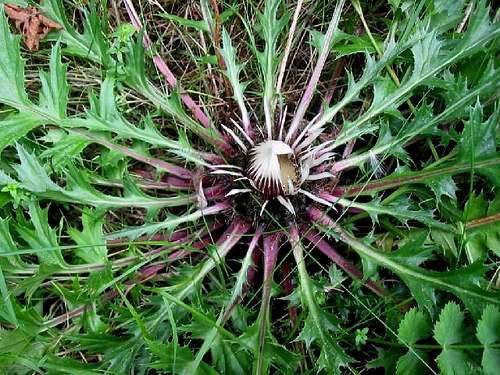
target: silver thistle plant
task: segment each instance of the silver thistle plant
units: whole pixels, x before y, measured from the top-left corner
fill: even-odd
[[[28,94],[19,38],[11,33],[6,17],[0,7],[0,101],[6,114],[0,118],[0,149],[9,154],[0,171],[0,184],[21,217],[16,225],[8,224],[15,217],[0,219],[0,287],[5,304],[1,319],[20,330],[27,319],[3,279],[30,297],[31,290],[45,279],[97,273],[102,279],[91,299],[82,303],[64,287],[59,287],[63,299],[72,300],[69,311],[42,317],[35,334],[42,335],[66,323],[71,327],[85,327],[85,316],[99,322],[95,301],[103,303],[120,296],[131,314],[120,324],[133,335],[124,343],[133,353],[128,360],[108,347],[100,368],[119,373],[133,372],[138,353],[149,361],[145,368],[178,373],[291,373],[297,369],[339,373],[344,366],[355,374],[354,361],[336,338],[342,323],[320,302],[318,285],[306,266],[308,257],[320,253],[380,299],[393,302],[399,299],[380,275],[385,271],[397,276],[421,310],[413,312],[416,321],[425,322],[424,313],[436,314],[438,293],[455,296],[477,320],[484,312],[479,328],[498,318],[499,294],[490,288],[484,276],[496,266],[481,264],[489,255],[498,262],[498,213],[493,202],[484,217],[450,216],[435,209],[446,196],[455,197],[454,175],[477,174],[496,189],[500,186],[500,157],[498,151],[498,64],[494,62],[500,31],[484,1],[475,2],[473,7],[457,6],[453,17],[444,17],[447,11],[422,0],[405,8],[396,1],[389,2],[400,23],[392,22],[383,41],[373,36],[358,0],[333,2],[325,31],[305,30],[309,14],[303,1],[264,0],[263,5],[241,4],[248,14],[239,15],[252,63],[242,63],[239,47],[213,1],[202,0],[196,5],[202,21],[164,14],[166,18],[198,30],[200,51],[215,50],[214,74],[229,84],[233,111],[227,117],[201,103],[204,96],[185,91],[149,34],[133,1],[123,0],[124,10],[136,32],[127,32],[118,49],[113,50],[111,33],[92,4],[83,13],[83,28],[81,32],[68,20],[62,0],[49,0],[41,3],[40,10],[65,29],[54,34],[48,72],[40,71],[39,100]],[[290,308],[291,316],[302,310],[295,346],[277,342],[270,325],[274,275],[288,253],[293,254],[297,272],[298,288],[287,292],[300,301]],[[210,274],[222,269],[229,252],[244,249],[244,258],[217,317],[202,314],[195,301]],[[98,66],[103,73],[99,96],[91,92],[84,112],[71,105],[64,55]],[[40,203],[45,201],[84,207],[81,228],[67,227],[67,237],[78,246],[73,261],[62,254],[65,246]],[[225,327],[254,283],[261,256],[263,265],[260,307],[254,323],[238,336]],[[312,51],[308,77],[299,99],[288,101],[285,88],[297,51],[304,47],[303,35],[310,36]],[[124,162],[117,179],[92,170],[90,163],[74,164],[92,144]],[[136,126],[116,99],[131,92],[141,97],[168,119],[162,130],[149,113]],[[453,245],[456,266],[436,271],[423,266],[445,242],[464,240],[465,263]],[[340,57],[355,55],[363,67],[345,71],[345,86],[333,97],[322,83],[336,63],[341,76]],[[396,336],[409,350],[398,362],[398,369],[411,360],[436,373],[404,329],[411,319],[406,315]],[[434,161],[412,161],[407,148],[424,138],[435,153],[433,141],[452,144]],[[135,208],[146,212],[140,225],[112,228],[103,221],[103,214]],[[203,325],[200,345],[180,344],[176,325],[188,312],[195,324]],[[361,47],[351,42],[362,38],[340,31],[344,15],[355,16],[367,37]],[[139,283],[152,298],[143,304],[148,313],[139,312],[128,300],[129,291]],[[469,83],[458,66],[482,53],[482,70]],[[381,249],[377,228],[382,221],[395,233],[395,248]],[[39,358],[35,368],[54,369],[63,365],[55,356]],[[462,313],[459,308],[447,304],[437,325]],[[163,89],[147,75],[150,59],[165,82]],[[162,175],[158,181],[149,170],[132,173],[131,162],[147,166]],[[444,351],[436,365],[448,374],[450,362]],[[356,229],[356,218],[372,219],[370,230]],[[352,249],[361,259],[363,271],[359,269],[344,249]],[[129,246],[127,256],[112,257],[111,248]],[[311,352],[309,362],[298,359],[304,344]],[[493,373],[489,353],[482,360],[486,373]],[[31,278],[27,287],[16,281],[16,274]],[[187,266],[183,262],[198,251],[203,255]],[[435,334],[443,349],[448,343],[440,332]],[[427,192],[411,194],[414,186],[423,186]],[[46,150],[25,140],[47,143]],[[478,335],[482,345],[489,342],[485,334]],[[153,287],[144,283],[150,279],[159,280]],[[471,196],[469,206],[483,198]],[[208,352],[212,353],[212,365],[207,363]],[[164,271],[177,264],[177,272]],[[352,50],[340,48],[345,41]],[[31,224],[23,217],[27,210]]]

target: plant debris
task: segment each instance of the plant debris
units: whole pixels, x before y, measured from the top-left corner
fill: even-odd
[[[31,6],[25,8],[12,4],[5,4],[5,11],[9,18],[14,21],[17,29],[22,35],[27,48],[31,51],[38,51],[40,42],[51,30],[58,29],[56,30],[62,29],[62,26],[46,17],[35,7]]]

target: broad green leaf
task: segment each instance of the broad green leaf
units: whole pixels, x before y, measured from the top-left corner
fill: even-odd
[[[404,355],[400,357],[397,363],[397,374],[406,374],[425,373],[427,370],[426,364],[428,361],[428,356],[423,350],[415,349],[413,345],[419,341],[427,338],[431,336],[431,327],[430,322],[426,314],[414,308],[405,314],[405,315],[399,326],[398,333],[397,331],[398,338],[405,346],[408,345],[408,351]]]
[[[24,67],[24,60],[21,56],[20,51],[20,36],[15,36],[10,33],[9,26],[4,10],[3,6],[0,6],[0,46],[2,46],[0,49],[0,102],[8,105],[15,106],[29,105],[31,104],[27,96],[24,85],[25,84]]]
[[[405,344],[411,345],[416,343],[418,341],[426,338],[431,335],[431,329],[429,320],[425,313],[414,308],[405,314],[405,315],[399,326],[398,333],[398,338]]]
[[[500,367],[500,348],[492,348],[491,345],[500,343],[500,310],[493,306],[487,306],[483,312],[482,319],[478,322],[476,335],[480,343],[485,346],[482,359],[482,364],[485,374],[490,375],[494,375]]]
[[[443,309],[440,314],[439,319],[434,328],[434,336],[436,340],[443,348],[442,352],[436,359],[440,369],[444,375],[462,374],[466,375],[469,367],[467,363],[468,360],[466,355],[461,349],[448,348],[449,345],[459,343],[463,341],[465,337],[464,315],[459,306],[453,302],[449,302]]]
[[[41,125],[41,123],[39,119],[28,113],[19,112],[19,113],[13,114],[1,120],[0,121],[0,152],[6,147],[12,145],[31,131]]]

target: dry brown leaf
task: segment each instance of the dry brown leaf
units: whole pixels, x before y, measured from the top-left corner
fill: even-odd
[[[4,7],[6,13],[9,18],[14,21],[17,29],[22,35],[27,48],[31,51],[36,51],[39,47],[40,40],[44,38],[51,30],[58,29],[62,29],[61,25],[44,16],[37,8],[31,6],[25,8],[12,4],[6,3]]]

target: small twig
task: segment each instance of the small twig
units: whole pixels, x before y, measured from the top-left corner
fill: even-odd
[[[296,6],[289,32],[286,45],[280,67],[276,85],[276,93],[280,93],[285,72],[290,52],[293,39],[297,24],[300,14],[303,2],[303,0],[299,0]]]
[[[474,2],[472,1],[471,1],[466,8],[464,17],[460,24],[458,26],[456,30],[457,33],[461,33],[463,30],[468,20],[473,9]]]

